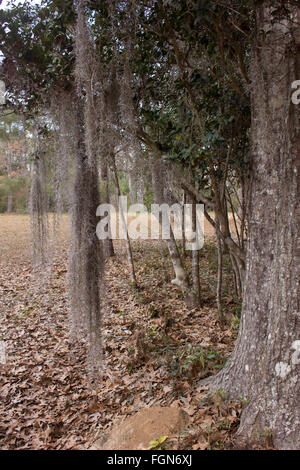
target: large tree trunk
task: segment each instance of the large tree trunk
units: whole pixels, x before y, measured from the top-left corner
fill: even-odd
[[[300,77],[300,40],[299,27],[295,30],[300,17],[298,7],[293,22],[289,19],[272,22],[272,10],[266,6],[273,3],[266,3],[257,9],[257,40],[253,49],[252,68],[252,150],[252,188],[249,219],[249,237],[247,251],[247,265],[243,298],[243,308],[240,331],[234,353],[223,370],[211,380],[212,388],[222,388],[232,396],[249,400],[249,404],[243,412],[238,437],[249,442],[272,432],[274,447],[281,449],[300,449],[300,294],[299,283],[300,273],[299,244],[300,222],[299,202],[300,198],[300,147],[299,108],[291,103],[291,83]]]

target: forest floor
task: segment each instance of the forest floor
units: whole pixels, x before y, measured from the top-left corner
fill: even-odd
[[[28,215],[0,215],[0,344],[6,348],[6,364],[0,364],[0,449],[65,449],[88,448],[99,437],[108,434],[114,423],[134,414],[142,408],[154,406],[177,406],[187,411],[192,423],[177,436],[165,441],[164,446],[170,449],[218,449],[229,448],[238,425],[242,404],[228,401],[221,390],[213,395],[201,385],[201,379],[215,373],[221,368],[232,351],[239,323],[240,303],[235,299],[232,276],[227,258],[225,264],[223,298],[227,324],[222,326],[218,319],[215,298],[217,263],[213,231],[205,226],[205,243],[202,250],[200,264],[203,307],[191,310],[186,307],[178,289],[171,284],[172,268],[165,246],[158,241],[133,241],[133,250],[139,288],[133,289],[130,283],[125,242],[115,241],[116,256],[106,261],[106,300],[103,309],[103,370],[97,389],[91,388],[86,375],[86,346],[84,341],[73,344],[69,338],[70,327],[66,289],[67,254],[69,243],[67,222],[65,218],[51,256],[53,265],[46,273],[34,272],[31,265],[30,250],[30,226]],[[190,259],[186,257],[186,264],[190,267]]]

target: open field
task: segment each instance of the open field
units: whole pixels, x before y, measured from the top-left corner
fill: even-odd
[[[201,378],[218,371],[232,350],[237,331],[230,320],[240,309],[233,295],[232,278],[227,263],[225,267],[224,305],[228,322],[226,326],[219,325],[215,303],[215,289],[217,264],[214,243],[209,236],[201,252],[201,275],[203,308],[188,310],[182,301],[181,294],[171,283],[172,271],[166,247],[156,240],[134,241],[133,246],[139,289],[133,291],[130,282],[124,241],[115,241],[116,256],[106,261],[106,286],[103,302],[103,345],[104,349],[102,377],[97,390],[91,389],[86,376],[86,348],[83,340],[73,344],[69,338],[69,320],[66,284],[67,251],[69,246],[67,221],[65,216],[52,250],[48,272],[34,272],[31,266],[30,251],[30,223],[27,215],[0,215],[0,340],[6,349],[6,364],[0,365],[0,449],[64,449],[87,448],[100,435],[107,434],[114,423],[144,407],[159,406],[178,406],[186,410],[192,420],[192,426],[167,443],[170,449],[199,448],[222,448],[228,445],[239,421],[240,405],[227,402],[222,395],[210,396],[199,382]],[[142,333],[144,350],[136,354],[136,332]],[[214,234],[207,226],[204,233]]]

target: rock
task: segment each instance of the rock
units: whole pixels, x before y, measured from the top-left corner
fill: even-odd
[[[174,407],[155,407],[151,408],[145,408],[117,425],[113,426],[112,430],[107,439],[98,439],[89,450],[143,450],[148,448],[151,440],[156,440],[160,437],[165,435],[169,437],[175,436],[181,433],[184,428],[190,423],[190,419],[186,412],[181,409]]]

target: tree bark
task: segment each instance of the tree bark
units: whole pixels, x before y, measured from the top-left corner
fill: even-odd
[[[108,170],[108,166],[107,159],[104,157],[101,162],[101,178],[104,184],[104,189],[105,193],[104,198],[104,203],[110,204],[110,200],[109,179]],[[103,247],[104,257],[106,258],[111,257],[115,255],[112,237],[110,235],[110,237],[104,240],[103,241]]]
[[[223,313],[222,302],[222,295],[223,273],[223,249],[221,239],[217,231],[216,233],[217,242],[218,264],[217,282],[216,295],[217,305],[219,318],[221,322],[225,322],[225,318]],[[216,218],[216,224],[219,224],[218,220]]]
[[[102,296],[104,280],[103,245],[96,235],[97,217],[97,208],[100,203],[98,173],[95,155],[90,155],[89,161],[85,142],[84,127],[85,122],[82,101],[78,99],[76,105],[76,120],[74,129],[76,133],[76,169],[73,187],[73,201],[71,215],[71,244],[69,254],[68,285],[72,323],[71,335],[75,338],[81,333],[88,334],[89,345],[87,371],[90,379],[94,378],[98,373],[100,367],[102,354],[101,337],[102,305]]]
[[[257,9],[257,27],[256,42],[253,48],[252,69],[252,187],[249,212],[249,232],[245,283],[243,295],[243,307],[240,330],[234,352],[224,369],[211,381],[212,389],[223,388],[230,396],[250,400],[243,413],[238,434],[240,440],[249,442],[258,440],[271,431],[274,445],[277,449],[300,449],[300,305],[300,290],[299,286],[300,270],[300,213],[299,209],[300,191],[300,146],[299,109],[291,101],[291,83],[300,77],[300,59],[299,8],[290,9],[289,17],[279,21],[272,18],[272,3],[266,2]]]
[[[167,244],[175,275],[175,279],[171,280],[172,284],[177,285],[181,290],[186,303],[190,308],[196,307],[199,303],[189,283],[188,277],[184,268],[180,254],[174,235],[174,233],[170,225],[170,238],[165,240]],[[153,155],[151,164],[152,168],[152,184],[156,203],[160,205],[164,203],[165,170],[162,163],[160,155]],[[160,226],[161,224],[161,220],[159,220]]]
[[[133,257],[131,244],[125,219],[125,216],[123,212],[122,208],[120,208],[121,212],[121,216],[123,225],[123,229],[126,235],[126,244],[128,261],[130,270],[131,282],[133,287],[137,288],[138,286],[135,271]],[[113,152],[111,152],[111,161],[115,178],[116,185],[117,187],[118,196],[120,199],[121,195],[121,192],[118,175],[115,158],[115,156]]]

